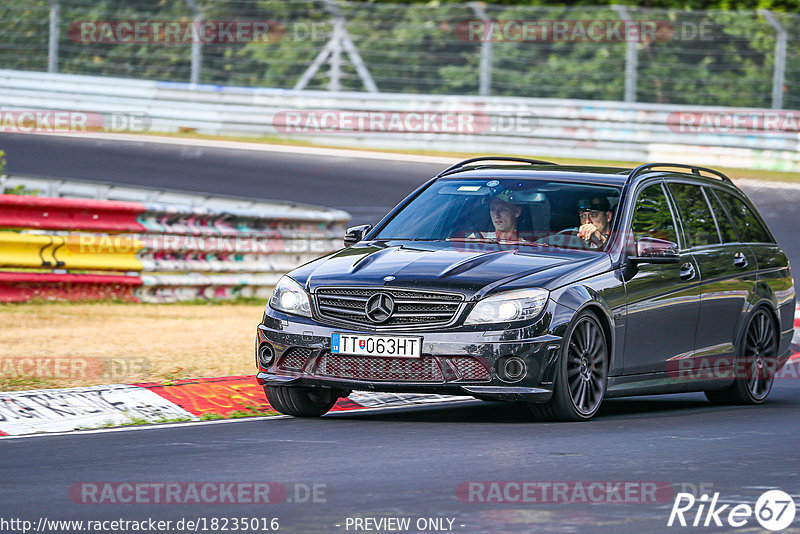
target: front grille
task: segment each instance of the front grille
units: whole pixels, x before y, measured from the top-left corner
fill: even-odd
[[[320,357],[315,375],[337,378],[382,381],[443,382],[443,375],[438,363],[434,357],[423,357],[419,359],[350,356],[334,355],[326,352]]]
[[[478,359],[471,357],[454,357],[447,360],[457,369],[460,380],[466,380],[485,381],[490,379],[490,372]]]
[[[312,350],[307,348],[290,348],[282,356],[278,365],[278,369],[286,371],[302,371],[308,360],[312,354]]]
[[[458,311],[463,300],[463,296],[459,294],[379,288],[321,288],[316,291],[317,309],[321,319],[325,319],[372,326],[396,326],[411,325],[415,326],[442,325],[451,322]],[[368,300],[378,292],[390,294],[395,304],[394,313],[386,322],[374,323],[367,317],[365,307]]]

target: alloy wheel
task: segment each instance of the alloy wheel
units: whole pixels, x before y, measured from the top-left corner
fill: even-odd
[[[590,415],[596,410],[603,398],[605,388],[606,366],[607,359],[603,334],[597,322],[588,316],[584,316],[577,323],[570,337],[567,356],[567,380],[571,399],[577,411],[584,415]]]

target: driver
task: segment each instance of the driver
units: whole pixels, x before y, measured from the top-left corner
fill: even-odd
[[[581,224],[577,236],[586,241],[589,248],[601,248],[607,241],[609,237],[613,214],[608,198],[602,195],[599,195],[584,199],[579,202],[579,213]]]

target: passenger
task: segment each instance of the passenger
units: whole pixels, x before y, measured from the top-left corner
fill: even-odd
[[[489,214],[495,231],[475,231],[468,234],[466,238],[490,239],[499,241],[520,242],[526,242],[526,239],[520,237],[517,229],[517,222],[522,211],[521,207],[513,202],[513,193],[507,190],[505,190],[495,195],[484,198],[483,204],[489,204]]]
[[[587,242],[589,248],[602,248],[609,238],[613,213],[609,201],[605,196],[599,195],[579,201],[579,213],[581,224],[577,236]]]

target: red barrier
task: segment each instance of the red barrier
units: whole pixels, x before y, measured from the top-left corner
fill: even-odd
[[[166,385],[159,383],[139,383],[134,385],[148,389],[195,415],[200,416],[207,414],[227,415],[233,412],[243,412],[273,410],[265,396],[263,388],[256,382],[255,375],[201,379],[179,380]],[[339,399],[331,411],[342,411],[362,409],[365,407],[348,399]]]
[[[22,302],[35,299],[48,300],[67,300],[71,301],[115,299],[134,302],[139,301],[132,291],[142,284],[142,280],[136,276],[108,275],[58,274],[48,273],[22,272],[0,272],[0,302]]]
[[[49,229],[58,230],[90,230],[104,232],[144,232],[146,228],[137,221],[137,217],[146,211],[145,205],[137,202],[109,201],[62,198],[38,197],[19,195],[0,195],[0,227]]]

